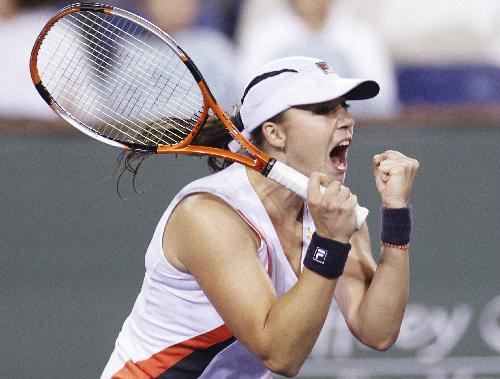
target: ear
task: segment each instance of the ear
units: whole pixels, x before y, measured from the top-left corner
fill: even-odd
[[[286,139],[286,135],[283,128],[280,124],[275,123],[273,122],[267,121],[262,124],[261,130],[264,137],[267,143],[271,146],[279,150],[283,150],[285,143]]]

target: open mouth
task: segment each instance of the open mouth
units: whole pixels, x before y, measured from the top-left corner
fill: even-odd
[[[330,159],[333,165],[339,170],[345,170],[347,167],[347,153],[350,143],[350,141],[343,141],[337,145],[330,153]]]

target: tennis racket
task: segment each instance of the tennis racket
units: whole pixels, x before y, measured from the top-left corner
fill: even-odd
[[[299,172],[269,156],[245,139],[217,103],[201,73],[187,54],[169,35],[147,20],[125,10],[99,3],[76,3],[60,10],[44,27],[34,45],[30,60],[30,69],[33,82],[40,95],[57,114],[80,131],[97,140],[123,149],[162,154],[189,154],[214,156],[240,163],[255,170],[306,199],[308,178]],[[191,144],[210,115],[215,115],[230,134],[247,152],[250,156],[226,150]],[[367,208],[357,207],[358,229],[367,217]]]

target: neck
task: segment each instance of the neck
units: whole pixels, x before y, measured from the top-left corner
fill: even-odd
[[[251,169],[247,169],[247,175],[252,186],[258,195],[271,219],[276,222],[283,223],[297,222],[302,222],[304,201],[300,196],[293,193],[279,184],[274,182]]]

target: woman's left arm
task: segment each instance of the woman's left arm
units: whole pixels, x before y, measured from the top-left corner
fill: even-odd
[[[351,237],[352,248],[345,267],[344,273],[339,279],[335,292],[335,297],[350,330],[361,342],[377,350],[385,350],[394,344],[398,335],[409,293],[409,250],[401,250],[393,248],[382,247],[378,264],[376,264],[372,256],[368,228],[366,223]]]
[[[369,232],[366,223],[351,237],[352,248],[343,273],[338,282],[335,293],[335,297],[353,334],[363,343],[378,350],[385,350],[394,344],[398,336],[409,294],[409,237],[411,230],[411,216],[407,209],[411,190],[419,166],[419,162],[396,151],[389,150],[374,156],[373,165],[376,186],[381,198],[384,211],[382,234],[391,239],[381,246],[379,262],[375,264],[371,252]],[[394,245],[393,239],[397,241],[404,241],[404,245]]]

